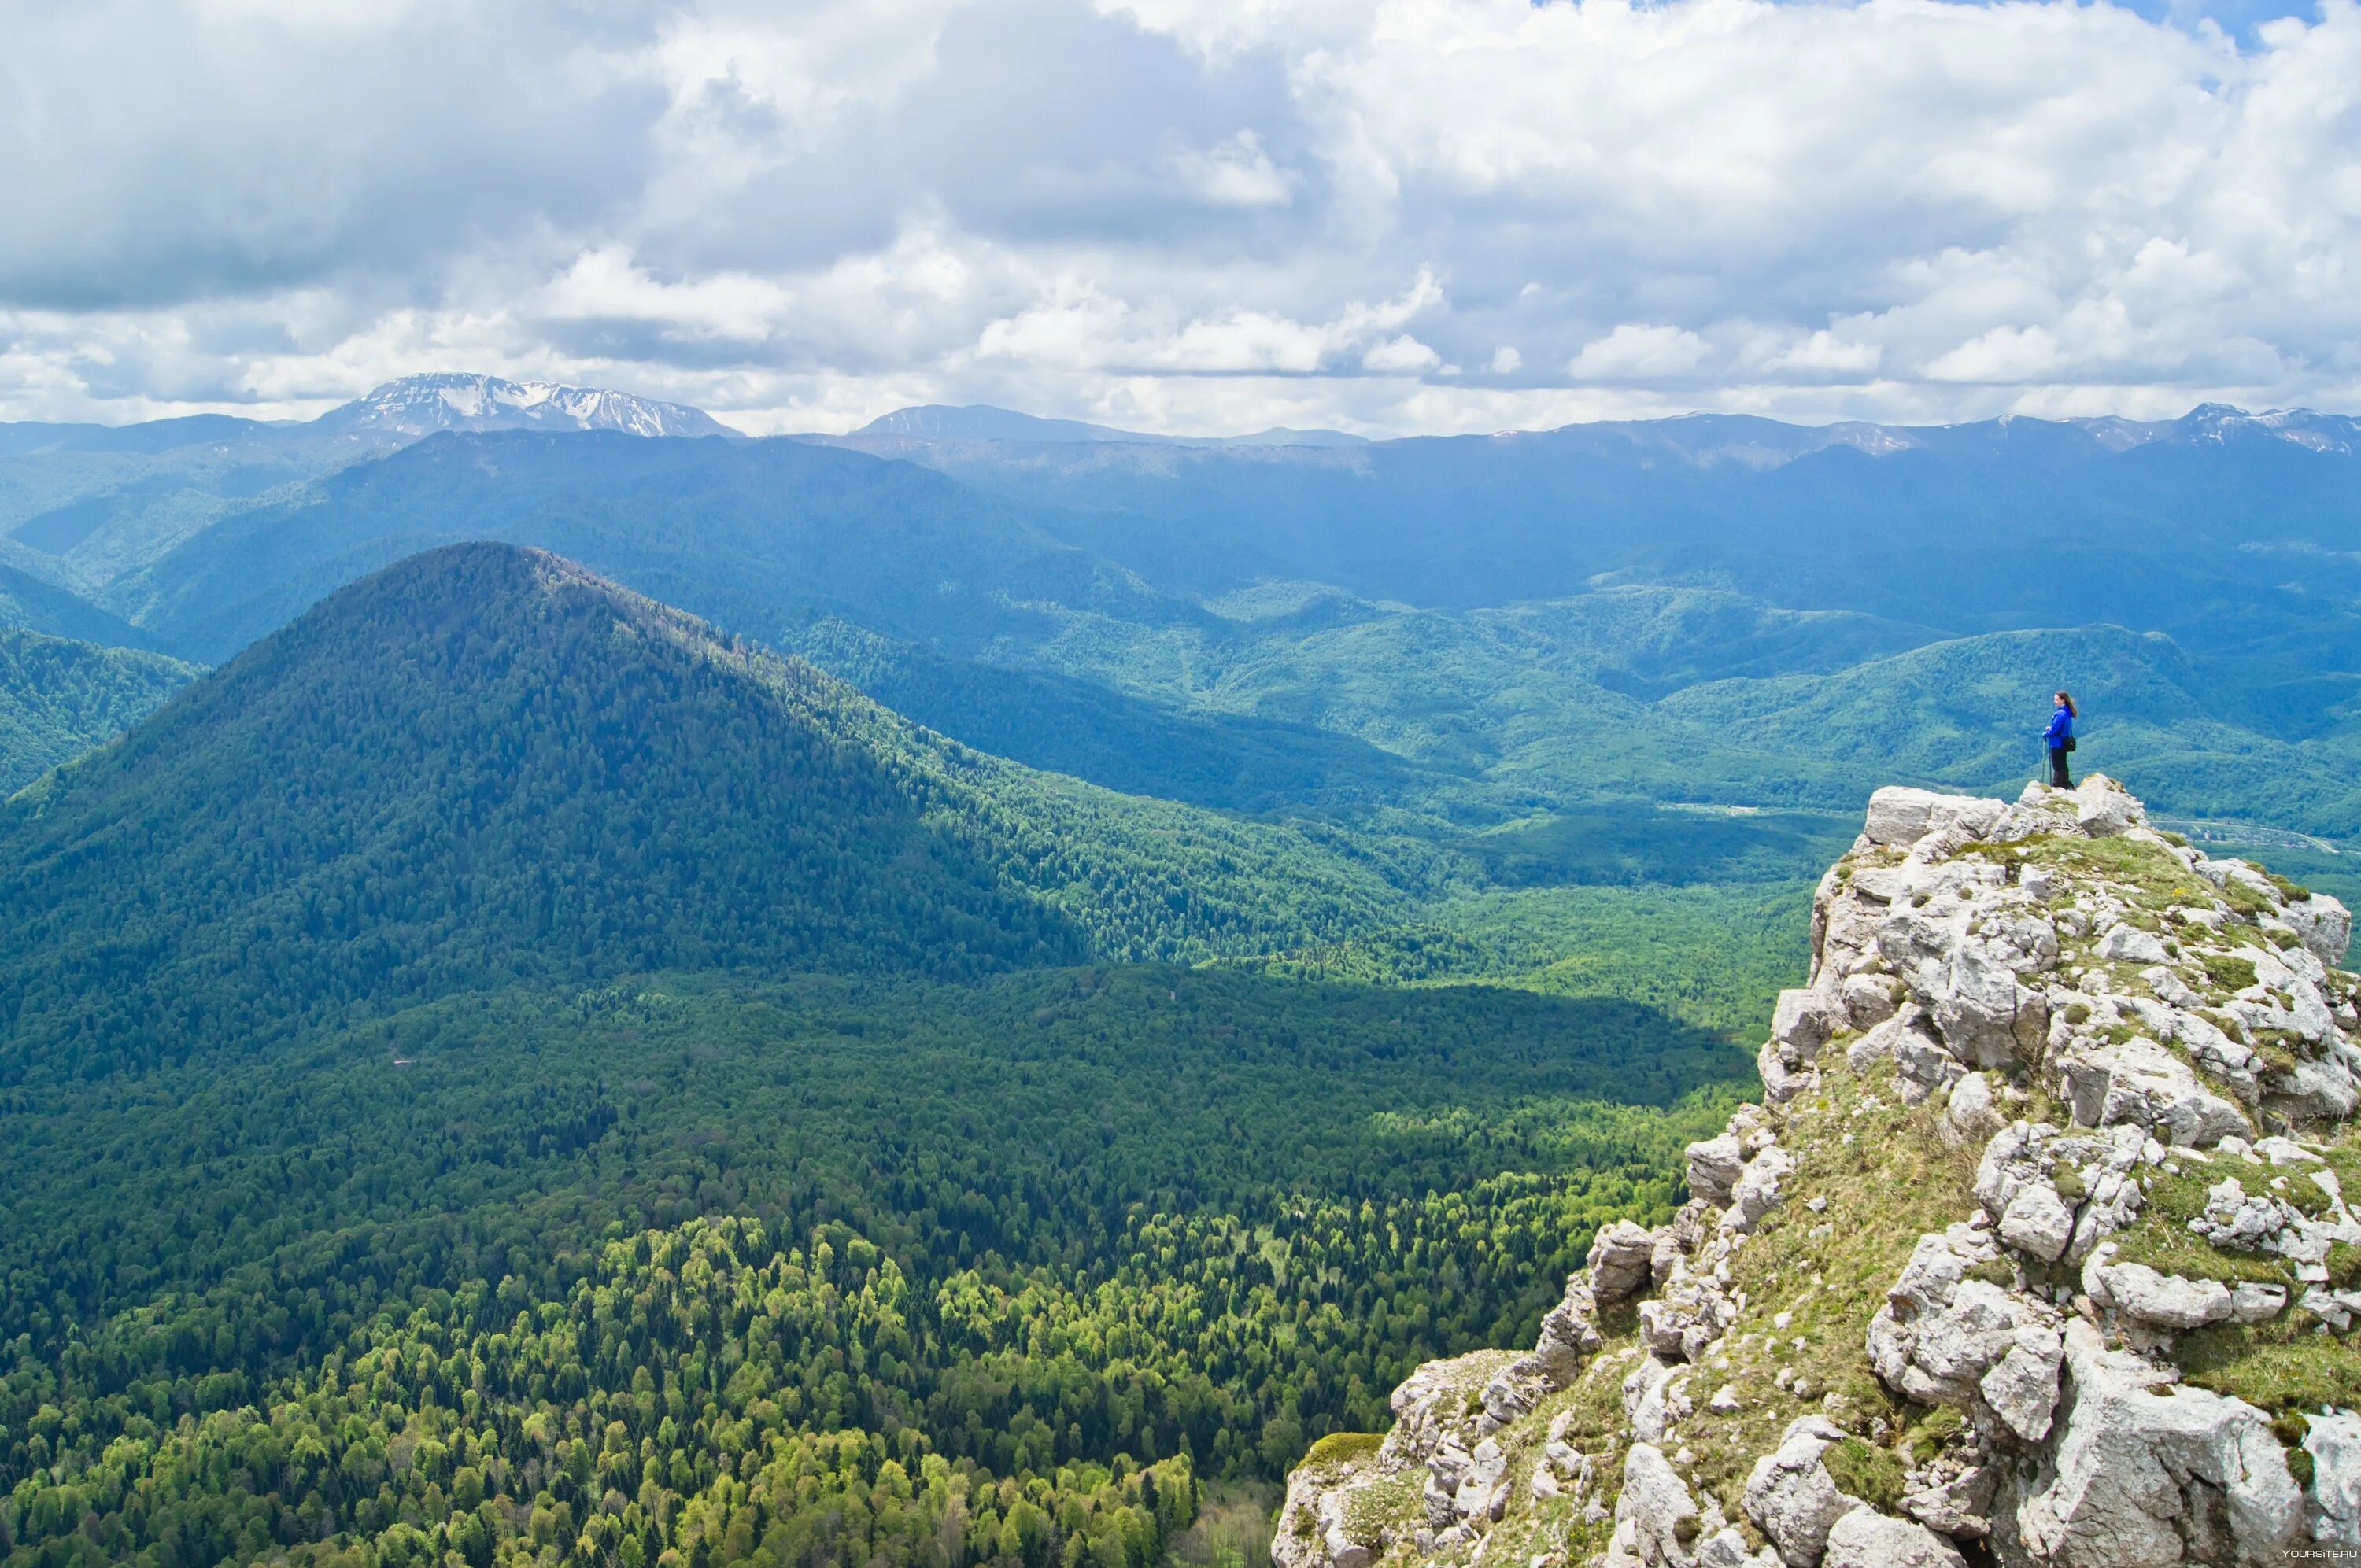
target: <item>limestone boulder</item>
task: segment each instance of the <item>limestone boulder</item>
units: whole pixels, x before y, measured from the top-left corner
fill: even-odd
[[[1766,1041],[1758,1052],[1757,1071],[1763,1084],[1766,1103],[1783,1105],[1808,1091],[1817,1080],[1814,1059],[1775,1038]]]
[[[1850,1512],[1830,1527],[1823,1568],[1966,1568],[1965,1561],[1953,1544],[1916,1521],[1895,1519],[1865,1508]]]
[[[1423,1464],[1440,1448],[1472,1438],[1467,1396],[1480,1390],[1499,1366],[1502,1359],[1498,1352],[1475,1352],[1459,1357],[1423,1363],[1392,1390],[1389,1402],[1395,1422],[1384,1443],[1383,1461],[1398,1470]]]
[[[2271,1070],[2263,1075],[2261,1100],[2265,1108],[2291,1123],[2305,1124],[2344,1121],[2361,1110],[2361,1086],[2357,1086],[2354,1069],[2337,1057],[2319,1058],[2299,1058],[2290,1067]]]
[[[1600,1305],[1612,1304],[1627,1299],[1647,1287],[1651,1278],[1653,1239],[1649,1230],[1627,1220],[1619,1220],[1598,1230],[1587,1256],[1591,1290]]]
[[[1744,1151],[1738,1138],[1728,1133],[1687,1145],[1686,1152],[1687,1179],[1692,1197],[1716,1207],[1726,1206],[1730,1201],[1733,1189],[1744,1168]]]
[[[1872,1366],[1889,1387],[1916,1402],[1991,1414],[2024,1442],[2037,1442],[2048,1433],[2057,1402],[2062,1352],[2059,1318],[2051,1307],[1984,1277],[2001,1271],[1999,1255],[1987,1238],[1964,1224],[1922,1237],[1866,1333]]]
[[[1711,1277],[1693,1270],[1683,1264],[1653,1299],[1641,1302],[1638,1313],[1640,1337],[1653,1355],[1668,1361],[1698,1361],[1707,1346],[1721,1337],[1739,1315],[1734,1302]]]
[[[2176,1331],[2185,1331],[2229,1320],[2234,1312],[2231,1288],[2218,1281],[2165,1274],[2140,1264],[2111,1264],[2096,1255],[2084,1266],[2085,1288],[2094,1301],[2151,1326]]]
[[[2024,1182],[2001,1216],[1997,1230],[2002,1241],[2045,1262],[2054,1262],[2062,1256],[2073,1238],[2074,1212],[2048,1181],[2037,1179]]]
[[[1907,1030],[1894,1036],[1893,1056],[1896,1091],[1905,1103],[1916,1105],[1966,1076],[1968,1070],[1952,1052],[1917,1030]]]
[[[1894,1015],[1903,1002],[1902,989],[1886,975],[1870,973],[1853,973],[1841,981],[1839,991],[1849,1025],[1857,1030],[1868,1030]]]
[[[2168,1568],[2183,1563],[2253,1566],[2278,1563],[2304,1530],[2303,1499],[2263,1412],[2232,1398],[2169,1385],[2173,1374],[2128,1353],[2109,1351],[2096,1328],[2076,1318],[2065,1325],[2067,1399],[2053,1448],[2015,1517],[2015,1530],[2035,1560],[2058,1568]]]
[[[1923,1009],[1913,1003],[1905,1003],[1888,1017],[1864,1032],[1846,1047],[1847,1063],[1856,1074],[1867,1074],[1875,1064],[1894,1061],[1929,1052],[1941,1053],[1943,1048],[1931,1034],[1931,1024]]]
[[[2142,1127],[2122,1124],[2111,1129],[2073,1132],[2045,1124],[2018,1121],[1993,1136],[1980,1163],[1975,1190],[1979,1203],[2003,1241],[2045,1261],[2079,1266],[2093,1246],[2133,1222],[2142,1199],[2135,1176],[2149,1140]],[[2057,1217],[2040,1189],[2073,1213],[2073,1234],[2060,1255],[2046,1254]],[[2086,1195],[2077,1201],[2065,1199],[2053,1183],[2053,1172],[2070,1169]]]
[[[2100,838],[2116,836],[2146,823],[2145,806],[2119,784],[2103,774],[2092,773],[2074,790],[2076,825],[2090,837]]]
[[[2156,965],[2165,963],[2169,956],[2161,936],[2129,925],[2118,925],[2105,930],[2097,945],[2098,956],[2110,961]]]
[[[2209,1146],[2227,1135],[2246,1135],[2251,1129],[2236,1105],[2202,1085],[2188,1063],[2155,1040],[2137,1036],[2128,1040],[2079,1042],[2058,1061],[2064,1096],[2070,1102],[2074,1121],[2096,1128],[2128,1124],[2150,1130],[2162,1141],[2201,1147]]]
[[[2037,1054],[2048,1028],[2047,998],[2021,982],[2006,954],[1982,941],[1961,940],[1955,946],[1928,1005],[1933,1022],[1946,1047],[1967,1069],[2006,1068]]]
[[[1670,1398],[1669,1390],[1680,1365],[1653,1354],[1643,1357],[1620,1384],[1627,1428],[1638,1442],[1655,1443],[1663,1442]]]
[[[2234,1321],[2247,1323],[2264,1322],[2277,1317],[2286,1307],[2290,1299],[2287,1288],[2281,1285],[2248,1281],[2240,1283],[2231,1288],[2231,1317]]]
[[[1820,1046],[1838,1031],[1849,1025],[1849,1015],[1841,996],[1835,992],[1814,988],[1784,990],[1776,1000],[1771,1029],[1772,1038],[1794,1048],[1806,1062],[1816,1056]]]
[[[2038,1320],[2018,1323],[2007,1351],[1978,1379],[1978,1390],[1986,1405],[2015,1436],[2026,1442],[2038,1442],[2049,1432],[2059,1394],[2059,1379],[2063,1355],[2062,1332],[2059,1328]]]
[[[1721,1228],[1741,1234],[1750,1234],[1768,1213],[1784,1200],[1784,1183],[1795,1167],[1791,1157],[1776,1145],[1763,1150],[1748,1162],[1731,1191],[1730,1205],[1720,1221]]]
[[[1873,792],[1869,801],[1863,833],[1874,844],[1890,847],[1908,847],[1930,830],[1937,807],[1952,798],[1931,791],[1904,786],[1884,786]]]
[[[1570,1277],[1560,1302],[1545,1314],[1533,1349],[1505,1365],[1483,1384],[1480,1397],[1484,1415],[1478,1424],[1488,1431],[1509,1424],[1553,1392],[1570,1385],[1604,1342],[1596,1325],[1598,1305],[1590,1278],[1582,1273]]]
[[[1999,1475],[1996,1466],[1978,1461],[1978,1456],[1938,1456],[1934,1464],[1906,1473],[1902,1505],[1905,1512],[1939,1535],[1957,1540],[1981,1539],[1992,1533],[1992,1509],[1998,1492]]]
[[[1705,1535],[1703,1515],[1691,1493],[1661,1450],[1646,1442],[1634,1442],[1627,1453],[1616,1513],[1619,1528],[1630,1524],[1636,1558],[1644,1568],[1691,1568],[1697,1561],[1697,1549]]]
[[[2004,1124],[1993,1098],[1989,1079],[1980,1072],[1965,1073],[1953,1086],[1945,1111],[1945,1120],[1955,1136],[1961,1140],[1987,1138]]]
[[[2190,1230],[2218,1247],[2239,1252],[2260,1253],[2279,1251],[2290,1226],[2301,1227],[2306,1217],[2293,1205],[2268,1192],[2248,1193],[2235,1174],[2227,1176],[2208,1190],[2205,1212],[2190,1222]]]
[[[2307,949],[2324,965],[2335,967],[2343,965],[2350,945],[2352,931],[2352,915],[2338,899],[2315,893],[2305,900],[2290,900],[2280,911],[2281,917],[2297,932]]]
[[[1866,1505],[1839,1490],[1824,1464],[1825,1453],[1844,1437],[1843,1431],[1823,1417],[1805,1416],[1789,1424],[1776,1451],[1759,1459],[1751,1472],[1742,1495],[1746,1515],[1775,1548],[1786,1568],[1817,1568],[1827,1550],[1830,1530],[1842,1517]]]
[[[2361,1549],[2361,1416],[2345,1412],[2311,1416],[2302,1446],[2312,1461],[2314,1472],[2307,1517],[2312,1540],[2318,1545]]]

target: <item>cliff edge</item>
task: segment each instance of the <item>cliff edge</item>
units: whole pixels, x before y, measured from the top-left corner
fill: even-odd
[[[2033,784],[2015,804],[1889,787],[1872,797],[1864,832],[1817,890],[1809,984],[1782,994],[1760,1062],[1766,1095],[1686,1153],[1691,1200],[1661,1229],[1620,1222],[1603,1230],[1532,1348],[1427,1364],[1393,1392],[1390,1432],[1323,1438],[1291,1476],[1272,1552],[1276,1568],[1489,1562],[1521,1568],[1938,1568],[1971,1563],[2094,1568],[2279,1563],[2291,1549],[2361,1546],[2361,1223],[2343,1194],[2361,1190],[2361,981],[2342,970],[2352,922],[2341,904],[2147,828],[2139,801],[2098,775],[2070,793]]]

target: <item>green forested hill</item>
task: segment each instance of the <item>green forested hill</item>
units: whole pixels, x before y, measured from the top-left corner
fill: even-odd
[[[71,641],[17,628],[0,626],[0,796],[15,791],[46,770],[67,762],[129,729],[199,674],[195,668],[160,655]]]
[[[1390,897],[1385,877],[1293,834],[1037,775],[931,738],[807,666],[719,638],[706,626],[540,554],[483,544],[430,552],[346,590],[203,682],[122,743],[19,795],[0,817],[0,1076],[70,1071],[253,1045],[334,1010],[536,976],[575,978],[680,966],[973,974],[1026,963],[1200,955],[1296,931],[1347,929]]]

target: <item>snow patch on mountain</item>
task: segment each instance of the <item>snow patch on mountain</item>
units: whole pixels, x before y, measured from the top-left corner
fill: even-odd
[[[381,386],[313,421],[314,428],[334,433],[377,433],[419,437],[443,431],[533,430],[609,431],[643,436],[732,436],[738,433],[697,409],[611,390],[544,382],[520,383],[485,375],[443,373],[411,376]]]

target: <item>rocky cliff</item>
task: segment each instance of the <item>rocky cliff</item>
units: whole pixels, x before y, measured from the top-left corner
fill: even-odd
[[[2298,1548],[2361,1546],[2361,1225],[2344,1191],[2361,1193],[2361,981],[2341,970],[2351,924],[2342,905],[2149,829],[2136,798],[2101,776],[2070,794],[2034,784],[2015,804],[1888,788],[1872,797],[1864,833],[1817,889],[1810,983],[1783,995],[1760,1060],[1766,1097],[1688,1151],[1689,1203],[1655,1232],[1624,1222],[1603,1230],[1529,1353],[1487,1352],[1423,1366],[1394,1393],[1389,1433],[1325,1438],[1292,1475],[1272,1553],[1277,1568],[1490,1562],[1517,1568],[1927,1568],[1968,1563],[2116,1568],[2277,1563]]]

